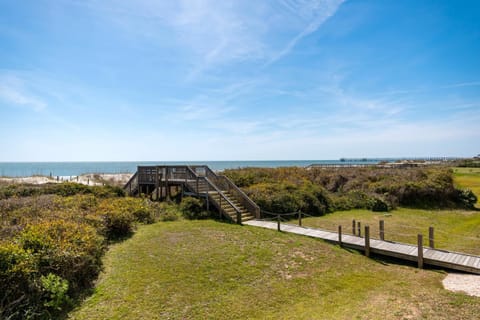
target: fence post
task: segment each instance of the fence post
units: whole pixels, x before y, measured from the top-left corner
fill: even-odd
[[[239,211],[236,212],[237,220],[237,224],[242,225],[242,219],[241,212]]]
[[[338,241],[340,246],[342,246],[342,227],[340,224],[338,227]]]
[[[418,268],[423,268],[423,236],[422,234],[418,234],[417,238],[418,252]]]
[[[354,218],[352,221],[352,234],[355,235],[356,233],[356,222]]]
[[[277,215],[277,231],[281,231],[280,224],[280,215]]]
[[[358,230],[357,228],[358,234],[358,236],[361,237],[361,222],[357,222]]]
[[[431,226],[429,228],[429,247],[433,249],[434,247],[434,228],[435,227]]]
[[[301,228],[302,224],[302,213],[300,210],[299,215],[299,225]]]
[[[384,240],[384,220],[380,220],[379,223],[379,232],[380,240]]]
[[[370,232],[369,227],[367,224],[365,227],[365,256],[369,257],[370,255]]]

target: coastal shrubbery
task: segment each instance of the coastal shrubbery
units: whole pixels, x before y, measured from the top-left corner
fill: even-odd
[[[184,197],[179,205],[179,209],[184,217],[191,220],[196,219],[204,219],[209,217],[210,216],[209,212],[206,211],[204,207],[204,203],[200,199],[192,197]]]
[[[48,194],[64,196],[71,196],[81,194],[92,194],[99,197],[121,197],[125,196],[125,192],[122,188],[108,185],[104,186],[87,186],[82,184],[70,182],[56,184],[34,185],[16,184],[0,186],[0,200],[15,197],[23,197],[44,195]]]
[[[317,168],[290,168],[252,168],[225,170],[225,174],[244,190],[264,210],[279,213],[301,211],[317,215],[335,211],[366,208],[375,211],[387,211],[398,206],[425,208],[450,208],[455,207],[472,208],[476,201],[475,195],[470,190],[459,190],[454,187],[451,169],[441,167],[389,169],[385,168],[333,168],[329,169]]]
[[[101,269],[101,259],[108,243],[129,236],[134,231],[136,223],[151,223],[158,220],[176,220],[179,215],[176,206],[165,204],[154,203],[147,199],[123,197],[123,190],[111,187],[91,187],[68,183],[63,184],[39,186],[18,185],[1,187],[2,196],[0,203],[0,319],[53,319],[68,308],[74,299],[91,286]]]

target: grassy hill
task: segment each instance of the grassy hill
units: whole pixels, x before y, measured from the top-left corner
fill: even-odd
[[[105,270],[101,275],[93,295],[69,315],[71,319],[325,319],[475,319],[480,312],[480,299],[444,290],[440,284],[445,273],[425,270],[368,259],[355,252],[351,252],[315,239],[249,227],[243,227],[212,221],[178,221],[142,226],[130,240],[112,246],[105,258]]]

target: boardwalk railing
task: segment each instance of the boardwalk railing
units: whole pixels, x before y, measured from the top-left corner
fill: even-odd
[[[261,227],[299,234],[322,239],[347,247],[365,252],[366,257],[372,253],[417,262],[419,268],[423,268],[424,264],[450,269],[458,270],[476,274],[480,274],[480,256],[475,255],[444,250],[434,248],[434,232],[432,227],[429,228],[429,247],[424,247],[422,234],[417,234],[417,243],[416,245],[384,240],[385,231],[383,222],[380,222],[380,239],[375,239],[371,237],[369,226],[365,224],[362,237],[361,222],[352,220],[352,235],[342,233],[342,226],[338,226],[337,231],[332,231],[315,228],[302,227],[302,216],[310,216],[302,212],[284,213],[274,213],[262,211],[268,217],[261,220],[247,221],[248,225]],[[295,216],[296,214],[299,218],[299,226],[285,223],[291,220],[287,217]]]

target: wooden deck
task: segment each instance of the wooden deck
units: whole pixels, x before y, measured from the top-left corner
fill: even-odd
[[[477,274],[480,274],[480,257],[471,255],[424,247],[423,250],[423,263],[427,265],[456,270]],[[418,247],[415,245],[380,240],[369,238],[370,248],[370,253],[397,258],[405,260],[418,262]],[[339,237],[338,233],[319,229],[307,228],[289,224],[281,223],[281,231],[317,238],[339,244]],[[341,234],[342,246],[362,251],[365,251],[365,238],[346,234]],[[247,225],[277,230],[277,222],[256,220],[251,220],[243,223]]]

